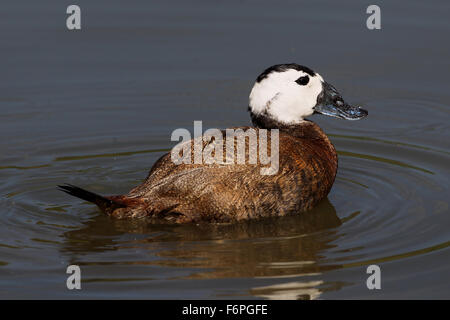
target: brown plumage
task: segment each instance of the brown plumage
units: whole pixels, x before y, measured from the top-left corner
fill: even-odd
[[[61,186],[65,191],[97,204],[102,211],[116,218],[152,217],[156,220],[172,221],[178,223],[202,221],[221,222],[271,216],[280,216],[310,209],[328,194],[333,184],[337,169],[337,156],[334,148],[330,141],[320,128],[314,122],[306,121],[298,125],[279,128],[279,169],[276,175],[261,175],[260,168],[267,167],[258,161],[257,164],[234,164],[230,165],[210,164],[173,164],[170,153],[162,156],[154,165],[144,183],[132,190],[127,195],[91,198],[82,197],[81,189],[71,186]],[[246,139],[246,160],[248,160],[248,139]],[[226,144],[226,136],[224,135],[224,147]],[[203,147],[212,142],[204,142]],[[245,131],[250,127],[241,127]],[[267,143],[270,145],[270,135]]]
[[[259,163],[249,164],[249,139],[246,137],[245,164],[202,163],[198,164],[176,164],[172,161],[170,153],[163,155],[153,166],[145,181],[125,195],[104,197],[71,185],[60,186],[61,190],[80,198],[94,203],[104,212],[114,218],[129,218],[148,217],[158,222],[163,221],[181,223],[205,221],[210,222],[226,222],[296,213],[310,209],[327,196],[333,184],[337,172],[338,160],[334,146],[318,125],[303,118],[314,113],[321,113],[341,118],[355,120],[366,116],[368,112],[358,107],[352,107],[345,103],[334,87],[323,81],[322,77],[308,68],[293,64],[272,66],[266,70],[258,77],[250,97],[250,111],[254,127],[233,128],[233,129],[256,130],[258,136],[262,129],[279,129],[279,171],[273,175],[262,175],[260,169],[269,166]],[[226,156],[226,133],[222,130],[223,142],[223,161]],[[203,149],[213,143],[215,139],[202,139]],[[191,159],[193,159],[194,143],[191,139]],[[267,146],[270,146],[270,134],[268,141]]]

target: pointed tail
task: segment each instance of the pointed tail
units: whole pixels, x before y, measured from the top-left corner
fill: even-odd
[[[59,185],[58,190],[62,191],[68,194],[73,196],[95,204],[104,212],[110,215],[115,209],[127,207],[127,205],[118,201],[110,199],[109,197],[105,197],[97,194],[69,184],[64,185]]]

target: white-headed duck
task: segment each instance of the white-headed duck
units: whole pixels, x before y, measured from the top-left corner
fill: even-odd
[[[189,163],[175,163],[171,159],[171,153],[164,154],[153,166],[145,181],[125,195],[111,196],[102,196],[71,185],[59,186],[62,191],[74,196],[96,204],[104,213],[116,218],[130,218],[147,217],[160,221],[168,221],[178,223],[207,221],[212,222],[227,222],[245,219],[272,216],[281,216],[310,209],[327,196],[334,182],[338,165],[338,158],[334,147],[326,135],[317,124],[304,118],[316,113],[349,120],[361,119],[369,114],[366,110],[347,104],[333,86],[323,80],[320,75],[307,67],[296,64],[279,64],[268,68],[258,76],[250,94],[248,107],[254,127],[241,127],[242,130],[254,129],[259,135],[260,129],[278,129],[278,159],[279,170],[273,175],[263,175],[260,170],[263,165],[259,162],[251,164]],[[212,141],[203,141],[203,149]],[[225,131],[222,131],[224,141],[226,140]]]

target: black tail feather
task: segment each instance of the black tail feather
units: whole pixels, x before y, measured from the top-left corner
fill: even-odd
[[[117,208],[125,207],[125,205],[116,202],[112,200],[92,192],[83,189],[73,185],[68,184],[64,185],[59,185],[58,190],[62,191],[68,194],[73,196],[95,204],[104,212],[109,213],[113,210]]]

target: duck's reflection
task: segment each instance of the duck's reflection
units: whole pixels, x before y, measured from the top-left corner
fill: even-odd
[[[301,282],[297,281],[289,282],[278,284],[262,287],[253,288],[251,292],[253,295],[267,299],[274,300],[313,300],[319,298],[322,292],[318,287],[323,285],[323,281],[319,280],[315,281],[309,281]]]
[[[332,204],[326,199],[313,210],[296,215],[230,224],[212,225],[208,224],[192,225],[154,225],[141,220],[129,221],[113,220],[103,216],[97,216],[84,224],[82,228],[64,233],[65,241],[64,252],[78,256],[108,250],[117,250],[117,261],[111,261],[111,264],[148,265],[165,267],[188,268],[193,270],[187,278],[238,278],[298,276],[319,273],[339,266],[325,266],[320,264],[321,254],[325,249],[333,247],[332,241],[337,238],[337,228],[341,223]],[[145,252],[140,257],[149,255],[139,261],[124,261],[124,256],[131,250]],[[270,287],[255,289],[254,295],[270,296]],[[298,285],[280,291],[299,296],[291,291],[295,288],[311,290],[310,285],[306,286]],[[275,286],[272,291],[277,293],[281,289]],[[315,297],[316,293],[310,295]]]

